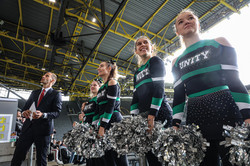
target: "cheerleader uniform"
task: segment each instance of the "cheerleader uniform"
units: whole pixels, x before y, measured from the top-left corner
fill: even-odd
[[[97,96],[98,110],[98,114],[94,116],[93,121],[97,121],[98,118],[98,126],[104,127],[106,131],[108,129],[109,129],[114,122],[119,122],[122,120],[122,116],[120,112],[120,87],[118,83],[115,85],[108,86],[108,82],[106,82],[99,90]],[[127,156],[125,155],[121,155],[118,159],[118,155],[114,150],[110,150],[105,152],[105,158],[108,166],[128,166]]]
[[[199,126],[203,135],[211,144],[207,151],[206,157],[201,165],[212,165],[217,165],[218,161],[214,161],[219,152],[224,163],[231,165],[228,161],[228,156],[225,155],[228,149],[219,146],[219,141],[224,139],[222,135],[223,129],[223,125],[235,126],[236,123],[241,124],[246,119],[250,118],[250,98],[246,89],[239,79],[236,54],[234,48],[222,45],[214,40],[202,40],[187,48],[182,55],[178,57],[172,69],[175,81],[174,82],[173,120],[173,125],[178,126],[181,122],[184,111],[185,102],[187,98],[187,116],[186,123],[191,124],[193,123]]]
[[[97,98],[96,96],[94,97],[85,104],[84,111],[85,116],[84,123],[87,123],[92,124],[93,118],[95,114],[95,111],[97,107]]]
[[[135,72],[134,77],[134,91],[130,111],[131,114],[139,114],[144,117],[151,115],[155,116],[155,120],[163,122],[167,119],[167,125],[169,126],[172,119],[172,110],[167,101],[164,94],[164,78],[166,73],[164,63],[159,57],[155,56],[151,58]],[[161,165],[157,157],[152,154],[152,152],[147,152],[146,156],[150,166],[153,165]]]
[[[84,119],[84,123],[94,124],[93,123],[93,119],[95,115],[96,111],[97,109],[98,111],[97,97],[95,96],[86,103],[83,111],[84,111],[85,116]],[[104,157],[99,157],[101,158],[94,158],[86,159],[86,166],[99,166],[101,165],[106,166],[106,162]]]

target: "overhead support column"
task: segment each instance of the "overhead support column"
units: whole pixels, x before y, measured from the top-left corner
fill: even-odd
[[[102,19],[103,27],[105,27],[105,5],[104,0],[100,0],[101,7],[101,11]]]
[[[104,30],[102,34],[88,56],[83,63],[77,74],[73,80],[71,84],[68,89],[68,91],[70,90],[72,86],[75,82],[77,78],[84,68],[89,60],[91,56],[99,46],[101,42],[104,38],[108,32],[109,30],[112,26],[119,14],[122,10],[125,5],[128,1],[129,0],[123,0],[120,5],[119,7],[115,13],[107,26]]]
[[[56,41],[58,40],[60,36],[61,26],[63,25],[64,21],[64,16],[66,9],[67,3],[68,5],[68,0],[61,0],[61,4],[60,9],[58,15],[58,21],[56,29],[54,35],[54,39],[52,40]],[[49,71],[52,71],[54,67],[54,64],[56,52],[57,47],[55,43],[52,47],[51,59],[50,60]]]
[[[229,4],[224,0],[219,0],[219,2],[225,6],[230,9],[234,12],[240,14],[240,12],[232,6]]]

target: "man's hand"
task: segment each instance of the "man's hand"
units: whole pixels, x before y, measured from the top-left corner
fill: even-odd
[[[39,119],[43,114],[41,111],[37,110],[35,110],[37,111],[33,113],[33,119]]]
[[[22,112],[22,114],[24,117],[29,119],[31,114],[31,111],[30,110],[26,110]]]
[[[148,132],[151,133],[153,128],[154,128],[154,122],[155,116],[151,115],[148,115],[148,119],[147,117],[148,123],[148,129],[149,127]]]

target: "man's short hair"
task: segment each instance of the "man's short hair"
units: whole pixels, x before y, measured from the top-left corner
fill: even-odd
[[[51,73],[52,79],[56,81],[53,82],[53,86],[56,82],[57,80],[57,78],[56,74],[52,73],[53,72],[49,72],[47,73]]]

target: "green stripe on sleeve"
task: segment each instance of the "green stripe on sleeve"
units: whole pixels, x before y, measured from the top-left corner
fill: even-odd
[[[161,105],[163,98],[157,98],[153,97],[151,103],[151,104],[159,106],[161,106]]]
[[[138,103],[131,105],[130,110],[134,110],[138,108]]]
[[[104,112],[106,113],[103,114],[103,118],[107,119],[111,119],[112,115],[112,114]]]
[[[232,92],[231,93],[232,95],[234,100],[236,101],[234,102],[242,102],[250,104],[250,98],[249,94],[240,93]]]
[[[93,121],[95,121],[99,119],[99,115],[97,115],[93,117]]]
[[[184,108],[185,102],[184,102],[180,104],[175,106],[174,108],[173,106],[173,115],[181,112],[184,112]]]
[[[89,112],[91,113],[86,113],[85,116],[87,116],[95,114],[95,112]]]
[[[106,101],[103,101],[97,104],[100,105],[108,103],[108,100],[104,100]]]

